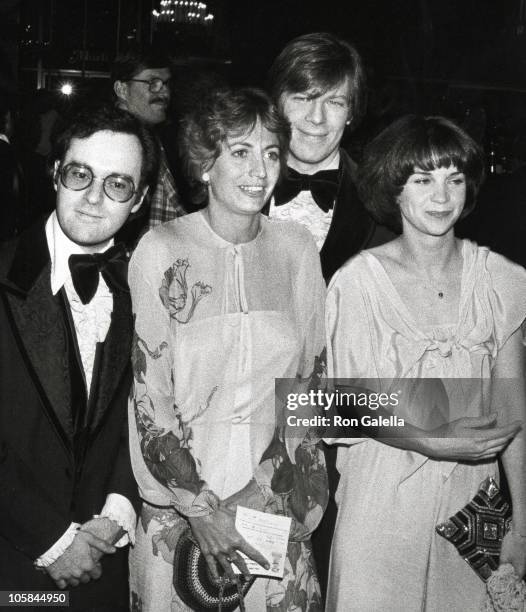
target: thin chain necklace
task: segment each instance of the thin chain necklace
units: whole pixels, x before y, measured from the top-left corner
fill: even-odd
[[[437,298],[441,300],[445,297],[446,293],[445,289],[442,285],[438,285],[437,283],[432,280],[421,275],[415,275],[422,280],[424,284],[424,288],[429,289],[436,294]]]
[[[427,279],[425,279],[425,283],[429,285],[432,285],[431,290],[437,295],[439,299],[443,299],[445,295],[445,292],[443,288],[440,288],[436,285]]]
[[[441,300],[445,298],[452,290],[456,290],[457,283],[460,279],[455,277],[454,273],[452,272],[447,279],[443,280],[439,283],[436,282],[429,278],[422,276],[417,277],[423,282],[424,288],[429,290],[437,296]]]

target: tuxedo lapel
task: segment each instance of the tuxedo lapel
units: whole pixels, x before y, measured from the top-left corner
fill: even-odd
[[[339,190],[336,198],[332,221],[325,241],[320,253],[323,275],[328,282],[337,269],[351,257],[367,246],[370,239],[374,232],[375,224],[373,220],[368,214],[360,200],[352,179],[353,172],[350,159],[345,151],[341,150],[341,159],[342,169]]]
[[[130,294],[117,291],[114,295],[114,301],[110,327],[105,340],[98,379],[98,387],[95,391],[96,395],[94,410],[90,430],[95,431],[100,425],[126,369],[130,362],[132,336],[133,328]]]
[[[6,291],[6,305],[10,314],[12,327],[29,372],[41,397],[43,406],[66,447],[70,445],[69,439],[72,433],[72,423],[70,409],[71,394],[68,357],[68,347],[63,310],[60,301],[60,295],[52,296],[50,281],[50,263],[43,228],[38,232],[30,232],[19,241],[8,278],[18,291]]]

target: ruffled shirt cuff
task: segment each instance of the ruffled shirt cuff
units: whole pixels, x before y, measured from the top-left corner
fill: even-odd
[[[35,564],[36,567],[45,568],[54,563],[65,551],[71,544],[77,533],[81,524],[73,522],[68,528],[58,541],[57,541],[42,555],[36,559]]]
[[[92,518],[97,518],[101,517],[111,519],[123,529],[125,533],[114,545],[120,548],[130,543],[134,546],[135,542],[135,529],[137,518],[135,511],[130,501],[122,495],[117,493],[111,493],[106,496],[106,501],[100,513]]]

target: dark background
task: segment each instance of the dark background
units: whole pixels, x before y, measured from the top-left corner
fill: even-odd
[[[160,0],[0,0],[0,92],[24,97],[30,95],[39,85],[55,91],[66,77],[73,80],[82,91],[82,86],[103,91],[107,84],[106,76],[115,53],[133,43],[153,42],[166,47],[173,58],[180,81],[181,96],[203,70],[216,72],[234,83],[264,84],[265,74],[272,60],[289,39],[308,31],[331,31],[353,42],[363,55],[368,68],[370,88],[370,110],[362,131],[366,134],[405,112],[441,113],[473,126],[474,134],[482,141],[494,140],[507,169],[526,157],[526,29],[525,0],[357,0],[207,0],[205,12],[212,14],[214,19],[206,23],[157,23],[150,13],[160,7]],[[78,76],[67,75],[64,70],[80,71]],[[358,133],[354,140],[363,140]]]
[[[526,250],[523,246],[526,229],[526,0],[202,0],[201,13],[214,18],[191,21],[182,8],[175,22],[162,22],[153,18],[152,11],[161,9],[161,0],[0,0],[0,98],[12,100],[21,110],[18,134],[22,137],[33,116],[43,111],[38,100],[62,110],[90,93],[101,97],[111,94],[108,71],[115,54],[133,44],[154,43],[165,48],[172,58],[175,77],[171,115],[173,127],[185,109],[213,83],[264,85],[266,73],[274,57],[294,36],[313,31],[330,31],[347,39],[358,48],[367,66],[369,89],[369,109],[362,126],[354,134],[347,134],[343,144],[358,162],[364,142],[399,115],[409,112],[446,115],[463,125],[485,148],[489,176],[475,215],[470,215],[465,234],[526,264]],[[68,97],[58,92],[65,81],[73,83],[74,93]]]

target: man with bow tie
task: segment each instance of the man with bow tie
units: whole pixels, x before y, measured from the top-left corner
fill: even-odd
[[[395,238],[391,231],[375,223],[363,206],[355,186],[356,165],[340,144],[345,131],[356,128],[365,114],[367,94],[365,74],[361,58],[358,53],[350,44],[328,33],[310,33],[299,37],[288,43],[275,60],[269,72],[269,88],[280,109],[291,125],[291,138],[288,155],[288,171],[276,188],[268,210],[270,217],[294,220],[304,225],[311,231],[319,249],[323,274],[327,284],[338,269],[351,257],[363,249],[381,244]],[[315,559],[323,595],[326,588],[330,549],[336,514],[334,496],[339,477],[336,468],[336,447],[325,447],[330,494],[329,503],[324,517],[312,539]]]
[[[111,107],[102,106],[77,112],[56,136],[54,178],[57,208],[44,224],[33,227],[0,250],[0,509],[0,591],[70,589],[70,609],[81,611],[128,610],[127,565],[127,542],[133,542],[138,497],[130,463],[127,440],[126,404],[131,382],[130,359],[133,329],[130,298],[126,278],[126,252],[112,239],[131,213],[138,210],[157,169],[158,146],[147,128],[132,115]]]
[[[378,245],[394,237],[390,231],[376,225],[365,209],[358,196],[354,183],[356,165],[340,145],[345,130],[357,127],[365,113],[367,92],[362,61],[356,50],[345,41],[326,33],[310,33],[292,40],[282,51],[272,65],[269,75],[270,89],[279,107],[291,125],[291,139],[288,156],[288,173],[276,187],[268,212],[271,217],[294,220],[304,225],[311,231],[319,248],[323,273],[327,283],[338,268],[350,257],[363,249]]]

